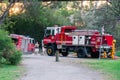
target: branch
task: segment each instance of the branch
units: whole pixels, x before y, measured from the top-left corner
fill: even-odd
[[[8,10],[9,11],[11,7],[13,7],[15,3],[12,2],[14,1],[11,1],[7,8],[4,12],[0,18],[0,26],[2,24],[8,14]]]

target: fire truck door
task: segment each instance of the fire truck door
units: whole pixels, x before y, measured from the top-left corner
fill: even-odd
[[[72,38],[72,44],[74,45],[78,45],[78,36],[75,36],[75,34]]]

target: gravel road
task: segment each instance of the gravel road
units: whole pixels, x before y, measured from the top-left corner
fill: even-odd
[[[36,55],[23,55],[23,59],[22,63],[24,66],[26,70],[25,70],[23,75],[20,80],[106,80],[101,73],[99,73],[96,71],[89,68],[84,65],[82,65],[75,62],[78,62],[82,60],[84,61],[84,59],[75,58],[74,56],[74,58],[69,56],[70,57],[60,57],[59,60],[61,61],[57,62],[55,61],[55,57],[46,56]]]

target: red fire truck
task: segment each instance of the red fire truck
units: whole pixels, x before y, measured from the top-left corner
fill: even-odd
[[[34,50],[34,39],[32,38],[27,37],[23,35],[14,34],[10,34],[10,36],[15,44],[17,50],[21,50],[21,51],[26,53],[27,52],[33,52]]]
[[[113,36],[109,34],[104,34],[101,36],[100,32],[97,30],[80,30],[78,29],[74,26],[64,26],[60,27],[47,27],[45,30],[45,32],[43,42],[45,48],[47,48],[47,50],[46,50],[48,55],[51,56],[55,55],[55,51],[58,50],[63,56],[67,56],[68,54],[68,52],[73,51],[71,52],[76,52],[78,57],[80,58],[87,57],[99,57],[99,53],[103,53],[106,52],[107,56],[110,57],[111,57],[111,54],[113,42]]]

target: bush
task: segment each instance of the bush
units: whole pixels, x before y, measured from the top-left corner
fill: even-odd
[[[7,32],[3,30],[0,30],[0,64],[18,64],[20,62],[21,58],[21,52],[17,51],[14,44],[12,42],[11,38],[9,37]]]
[[[20,51],[16,51],[13,55],[10,56],[9,60],[10,64],[14,65],[19,64],[22,58],[21,57],[22,53]]]
[[[3,67],[6,62],[6,59],[4,57],[0,57],[0,67]]]

